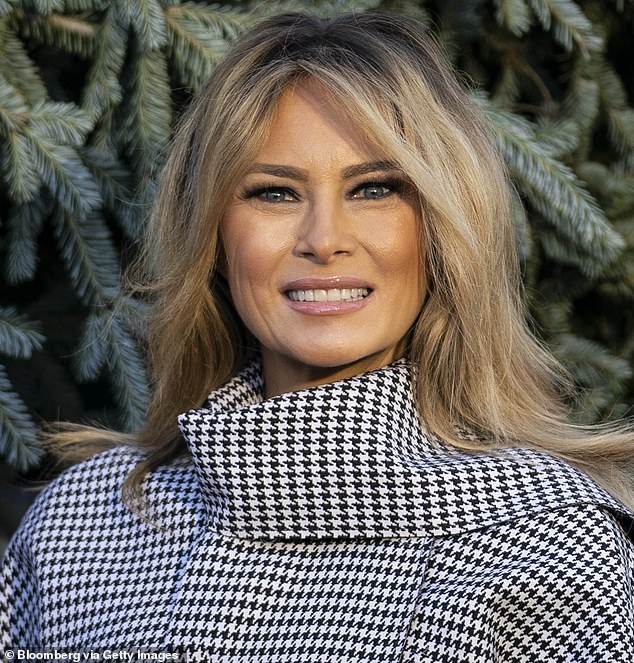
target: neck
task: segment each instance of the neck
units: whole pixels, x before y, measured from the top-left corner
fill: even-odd
[[[261,352],[264,381],[264,397],[269,398],[282,394],[318,386],[345,379],[384,367],[391,363],[401,356],[393,347],[380,352],[340,366],[313,366],[262,348]]]

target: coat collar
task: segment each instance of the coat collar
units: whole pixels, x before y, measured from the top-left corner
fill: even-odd
[[[591,502],[625,515],[625,509],[586,475],[547,454],[525,449],[510,449],[492,454],[467,453],[451,449],[429,436],[419,422],[411,388],[411,366],[402,360],[384,368],[341,381],[262,400],[263,380],[259,361],[254,361],[226,385],[211,394],[203,407],[180,415],[178,424],[190,450],[212,529],[224,535],[258,539],[415,537],[457,534],[565,506]]]

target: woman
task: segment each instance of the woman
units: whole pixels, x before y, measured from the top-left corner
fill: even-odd
[[[634,453],[634,439],[627,429],[582,429],[568,423],[559,397],[557,365],[530,335],[523,320],[504,169],[476,112],[421,28],[403,17],[365,14],[328,20],[288,14],[264,22],[238,41],[183,120],[161,182],[144,258],[155,295],[149,346],[155,389],[146,427],[133,439],[71,468],[47,489],[27,515],[6,556],[2,621],[5,646],[81,650],[186,649],[200,659],[221,661],[631,661],[634,655],[633,548],[627,535],[633,498],[625,466]],[[59,435],[58,445],[96,444],[106,433],[84,430]]]

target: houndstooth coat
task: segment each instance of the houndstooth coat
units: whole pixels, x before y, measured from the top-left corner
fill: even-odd
[[[460,453],[431,442],[417,420],[407,362],[401,361],[386,368],[343,381],[262,400],[262,376],[256,362],[211,396],[203,408],[184,413],[178,421],[191,454],[154,471],[145,483],[154,526],[132,514],[120,501],[121,483],[142,455],[128,446],[105,452],[68,470],[39,496],[12,541],[5,558],[0,620],[3,647],[64,648],[75,651],[134,648],[187,650],[200,659],[223,662],[465,662],[480,663],[591,662],[632,663],[634,656],[633,547],[625,532],[631,521],[623,507],[580,472],[542,453],[514,449],[494,456]]]

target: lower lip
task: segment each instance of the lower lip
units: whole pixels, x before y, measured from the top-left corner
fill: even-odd
[[[373,291],[363,299],[355,300],[328,301],[324,302],[295,301],[285,296],[286,302],[291,309],[298,312],[310,315],[341,315],[359,310],[366,306],[368,302],[373,296]]]

